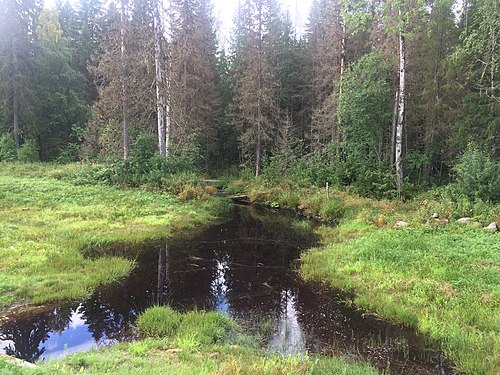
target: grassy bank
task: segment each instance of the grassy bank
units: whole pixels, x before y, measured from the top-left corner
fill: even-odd
[[[189,202],[182,202],[172,195],[138,189],[123,189],[102,185],[82,185],[80,177],[89,167],[76,165],[65,167],[46,165],[0,164],[0,300],[0,308],[14,304],[33,303],[38,304],[56,300],[79,298],[88,295],[96,286],[107,283],[125,276],[133,266],[132,261],[121,258],[106,256],[96,259],[86,259],[82,253],[85,248],[119,242],[133,242],[170,235],[178,230],[210,221],[223,206],[213,197]]]
[[[185,314],[180,314],[166,307],[155,307],[146,311],[139,319],[138,324],[139,328],[147,337],[139,341],[118,344],[112,347],[72,355],[65,359],[41,364],[38,369],[21,369],[0,360],[0,372],[15,375],[76,374],[80,373],[97,375],[104,374],[199,374],[284,375],[375,375],[379,372],[365,364],[353,364],[342,358],[335,358],[300,356],[287,356],[271,355],[260,349],[257,340],[242,333],[240,328],[229,318],[221,313],[196,311]]]
[[[317,229],[322,239],[322,246],[307,252],[302,256],[301,275],[308,280],[320,281],[335,288],[350,292],[356,297],[350,302],[385,319],[389,319],[413,327],[442,344],[447,357],[461,370],[471,374],[496,374],[500,366],[500,241],[499,234],[485,231],[482,227],[494,220],[500,220],[499,206],[481,202],[477,203],[450,201],[431,193],[414,200],[405,202],[364,198],[343,192],[307,187],[295,188],[262,181],[258,184],[241,182],[233,184],[233,189],[245,191],[253,202],[270,206],[289,208],[308,216],[339,224],[334,227],[321,226]],[[458,224],[455,219],[469,215],[476,224]],[[408,227],[394,228],[395,221],[405,221]],[[434,212],[439,213],[441,219],[429,219]]]

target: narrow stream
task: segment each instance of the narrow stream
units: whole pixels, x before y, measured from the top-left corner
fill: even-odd
[[[270,349],[284,354],[317,353],[363,357],[384,372],[388,369],[394,374],[452,374],[438,347],[413,331],[372,317],[345,305],[335,293],[301,281],[293,269],[301,252],[314,245],[318,240],[311,229],[311,223],[299,220],[292,216],[259,210],[254,207],[236,207],[232,219],[222,224],[210,226],[194,236],[185,236],[115,251],[136,260],[137,266],[129,277],[118,283],[100,289],[89,298],[81,301],[43,307],[17,313],[0,320],[0,352],[31,361],[63,356],[70,353],[133,338],[133,324],[138,314],[153,304],[167,304],[184,311],[194,308],[219,310],[236,318],[248,327],[266,327],[266,343]]]

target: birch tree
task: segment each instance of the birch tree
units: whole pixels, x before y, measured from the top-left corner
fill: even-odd
[[[156,90],[157,112],[158,143],[160,156],[164,158],[168,156],[168,147],[167,136],[170,132],[170,129],[165,129],[164,114],[164,106],[165,106],[163,93],[162,60],[161,46],[162,38],[161,18],[160,4],[158,0],[154,0],[153,6],[154,16],[155,46],[155,52],[154,56],[155,64],[155,84]]]
[[[403,163],[403,137],[405,121],[406,91],[407,57],[406,53],[407,47],[407,37],[412,35],[415,30],[418,18],[424,13],[424,5],[422,0],[389,0],[386,4],[384,18],[387,24],[387,32],[396,34],[398,39],[398,83],[398,93],[397,114],[395,130],[394,153],[395,183],[398,194],[400,196],[404,178]]]

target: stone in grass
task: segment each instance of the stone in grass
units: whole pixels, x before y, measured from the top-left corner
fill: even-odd
[[[404,221],[399,220],[395,222],[394,227],[397,228],[408,227],[409,225],[408,223]]]
[[[498,227],[496,222],[493,222],[491,223],[483,229],[493,232],[497,232],[498,231]]]
[[[462,217],[457,220],[457,222],[463,224],[470,223],[472,219],[469,217]]]

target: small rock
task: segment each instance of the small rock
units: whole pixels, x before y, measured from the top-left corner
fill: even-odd
[[[470,223],[471,220],[473,220],[469,217],[462,217],[457,220],[457,222],[463,224]]]
[[[493,232],[494,232],[498,231],[498,227],[496,222],[493,222],[491,223],[483,229]]]
[[[432,218],[437,219],[440,217],[439,213],[433,213],[432,216]]]
[[[394,227],[396,228],[407,227],[410,225],[407,222],[398,220],[398,221],[395,222]]]

